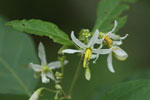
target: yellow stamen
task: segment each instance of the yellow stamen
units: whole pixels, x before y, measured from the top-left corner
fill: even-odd
[[[104,37],[106,38],[104,38],[109,48],[112,46],[113,41],[107,36]]]
[[[87,50],[86,48],[84,59],[83,66],[84,68],[87,67],[87,61],[89,61],[91,57],[91,49],[89,47]]]

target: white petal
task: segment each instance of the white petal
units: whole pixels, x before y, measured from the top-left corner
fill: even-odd
[[[70,49],[66,49],[62,51],[63,54],[66,53],[72,54],[75,53],[83,52],[83,50],[78,50]]]
[[[44,45],[43,46],[42,42],[39,43],[38,51],[38,55],[41,61],[42,66],[43,65],[46,65],[46,57]]]
[[[36,90],[29,99],[30,100],[39,100],[39,95]]]
[[[41,70],[41,66],[37,64],[30,63],[29,66],[36,72],[42,71]]]
[[[111,52],[108,56],[107,60],[108,68],[113,74],[115,72],[113,68],[112,61],[112,54]]]
[[[114,40],[120,40],[120,36],[113,33],[109,35],[110,38]]]
[[[87,46],[79,40],[74,36],[74,32],[72,30],[71,37],[73,42],[81,48],[85,49],[84,48]]]
[[[54,80],[54,78],[52,74],[48,72],[46,75],[51,79]]]
[[[128,34],[127,34],[124,36],[119,38],[122,40],[126,38],[127,38]]]
[[[50,69],[54,69],[62,67],[61,66],[61,62],[59,61],[55,61],[50,63],[46,66],[50,67]]]
[[[121,45],[122,43],[121,39],[120,41],[113,41],[113,45]]]
[[[92,53],[93,52],[99,54],[110,54],[108,53],[112,52],[112,48],[108,49],[93,49]]]
[[[40,88],[39,89],[35,91],[29,99],[30,100],[39,100],[39,96],[41,92],[41,91],[44,89]]]
[[[101,49],[99,50],[99,54],[110,54],[108,53],[112,52],[112,48],[108,49]]]
[[[103,35],[103,37],[100,41],[100,45],[98,49],[101,49],[103,47],[103,43],[105,38]]]
[[[95,59],[97,56],[97,54],[92,54],[90,59]]]
[[[55,62],[50,62],[47,66],[51,68],[49,69],[53,69],[51,70],[58,68],[62,67],[61,66],[61,62],[59,61],[53,61]],[[65,66],[68,62],[66,59],[64,62],[64,64]]]
[[[42,79],[42,83],[48,83],[50,81],[46,76],[46,74],[42,72],[41,75]]]
[[[115,19],[114,24],[114,26],[111,32],[114,32],[116,28],[118,25],[117,21]]]
[[[98,54],[96,55],[95,56],[95,61],[94,59],[93,63],[97,63],[96,62],[99,57],[99,54]]]
[[[97,29],[92,37],[89,42],[87,46],[90,47],[94,45],[97,41],[99,34],[99,33],[98,29]]]
[[[96,43],[98,44],[102,44],[103,43],[103,39],[97,39]]]
[[[97,58],[92,62],[95,63],[96,63],[97,59],[98,59],[100,54],[110,54],[108,53],[112,52],[112,48],[108,49],[96,49],[92,51],[97,54],[95,58]]]
[[[115,47],[114,46],[113,51],[115,54],[115,58],[116,56],[118,60],[126,60],[128,56],[128,55],[124,50],[119,47]]]
[[[115,30],[118,24],[116,20],[114,22],[114,26],[112,30],[106,34],[108,35],[112,34]]]

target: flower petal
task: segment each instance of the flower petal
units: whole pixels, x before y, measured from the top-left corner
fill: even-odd
[[[46,57],[44,45],[43,46],[42,42],[39,43],[38,51],[38,55],[41,61],[42,66],[43,65],[46,65],[47,61],[46,63]]]
[[[62,67],[61,66],[61,62],[59,61],[54,61],[50,63],[46,66],[50,67],[50,69],[53,69],[51,70],[58,68]],[[64,62],[64,64],[65,66],[68,62],[66,59]]]
[[[93,47],[93,46],[97,41],[99,34],[99,33],[98,29],[97,29],[92,37],[89,42],[87,46],[89,47]]]
[[[115,72],[113,68],[112,61],[112,54],[111,52],[108,56],[107,61],[108,65],[108,69],[113,73]]]
[[[100,44],[100,47],[102,45],[105,38],[105,37],[104,35],[102,39],[97,39],[96,43],[99,44]]]
[[[114,22],[114,26],[112,30],[106,34],[108,35],[112,34],[115,30],[118,25],[118,24],[116,20]]]
[[[116,28],[118,25],[117,21],[115,19],[114,24],[114,26],[111,32],[114,32]]]
[[[61,62],[59,61],[54,61],[50,63],[46,66],[50,67],[50,69],[54,69],[62,67],[61,66]]]
[[[97,54],[92,54],[91,57],[91,59],[95,59],[97,56]]]
[[[47,66],[51,68],[49,69],[54,69],[62,67],[61,66],[61,62],[59,61],[52,61],[54,62],[50,62]]]
[[[48,72],[46,75],[48,76],[46,77],[48,77],[53,80],[54,80],[54,78],[52,74]]]
[[[113,41],[113,45],[121,45],[122,43],[121,39],[120,41]]]
[[[127,34],[124,36],[119,38],[122,40],[126,38],[127,38],[128,34]]]
[[[94,58],[96,59],[92,62],[95,63],[96,63],[96,62],[99,57],[99,54],[95,54],[97,55],[93,55],[92,54],[94,60]],[[91,57],[91,59],[92,59],[92,58]]]
[[[29,99],[30,100],[39,100],[39,94],[41,94],[37,92],[39,91],[35,91]]]
[[[94,49],[93,52],[97,54],[95,58],[97,58],[92,62],[95,63],[96,63],[97,59],[98,59],[100,54],[110,54],[108,53],[112,52],[112,48],[108,49]]]
[[[40,72],[41,70],[41,66],[37,64],[30,63],[29,66],[36,72]]]
[[[108,49],[101,49],[99,50],[99,54],[110,54],[108,53],[112,52],[112,48]]]
[[[113,47],[113,52],[115,53],[115,57],[119,60],[126,60],[128,57],[128,55],[124,50],[117,46],[118,47]]]
[[[87,46],[86,45],[76,38],[73,31],[72,30],[71,37],[73,42],[81,48],[83,49]]]
[[[114,40],[120,40],[120,36],[113,33],[109,35],[110,38]]]
[[[73,54],[74,53],[83,52],[83,50],[78,50],[70,49],[66,49],[62,51],[63,55],[65,53]]]
[[[42,79],[42,83],[47,83],[51,81],[46,77],[46,74],[42,72],[41,75]]]
[[[93,49],[92,53],[93,52],[99,54],[110,54],[108,53],[112,52],[112,48],[108,48],[110,49]]]

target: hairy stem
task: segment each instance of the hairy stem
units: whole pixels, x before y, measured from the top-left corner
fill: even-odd
[[[74,86],[78,78],[80,72],[81,64],[83,56],[82,54],[81,57],[76,70],[73,80],[71,84],[71,86],[68,93],[68,96],[71,98]]]

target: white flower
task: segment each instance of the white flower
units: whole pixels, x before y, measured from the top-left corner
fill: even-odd
[[[50,79],[54,80],[54,76],[52,72],[53,69],[60,68],[61,66],[61,62],[59,61],[55,61],[47,64],[46,58],[45,49],[42,43],[40,43],[38,49],[38,55],[41,61],[41,65],[30,63],[30,65],[35,72],[41,72],[42,82],[42,83],[46,83],[50,82]],[[67,64],[68,61],[63,62],[66,64]]]
[[[81,50],[67,49],[63,50],[62,53],[72,53],[70,54],[79,52],[81,53],[84,53],[85,54],[84,58],[83,67],[86,67],[87,65],[87,60],[88,62],[91,58],[91,56],[93,56],[92,50],[94,46],[94,44],[95,44],[97,40],[99,35],[99,31],[97,29],[93,36],[90,40],[87,45],[83,43],[74,36],[74,32],[72,30],[71,37],[72,41],[79,47],[81,48]]]
[[[115,21],[114,27],[111,31],[106,34],[104,34],[104,39],[109,48],[111,48],[111,52],[109,54],[107,59],[108,67],[111,72],[115,72],[113,68],[112,61],[112,53],[114,53],[115,57],[119,60],[126,60],[128,56],[126,52],[118,46],[122,44],[122,40],[126,38],[128,35],[127,33],[124,37],[121,37],[117,35],[113,34],[113,33],[115,30],[117,26],[117,21]]]
[[[95,49],[94,48],[95,43],[97,43],[97,40],[99,35],[99,31],[97,29],[96,31],[92,37],[89,41],[87,45],[83,43],[74,36],[74,32],[71,33],[71,38],[74,43],[79,47],[82,48],[80,50],[70,49],[66,49],[61,52],[63,53],[67,53],[71,54],[76,53],[81,53],[86,54],[84,56],[83,67],[87,67],[87,62],[91,59],[95,58],[99,55],[96,55],[97,53]]]
[[[124,35],[126,36],[120,37],[120,36],[113,33],[115,30],[118,24],[116,20],[114,22],[114,26],[112,30],[106,34],[104,34],[104,38],[105,40],[110,38],[111,39],[113,40],[113,45],[117,44],[115,45],[121,45],[122,43],[122,39],[123,41],[126,37],[127,39],[128,34]],[[107,41],[106,40],[107,44],[111,43],[111,41]]]
[[[43,89],[41,88],[37,90],[36,90],[29,99],[30,100],[39,100],[39,96],[41,92]]]
[[[108,67],[109,70],[114,73],[115,72],[113,68],[112,61],[112,53],[114,53],[115,57],[120,60],[126,60],[128,58],[128,54],[122,49],[118,46],[112,46],[112,52],[110,52],[107,59]]]

